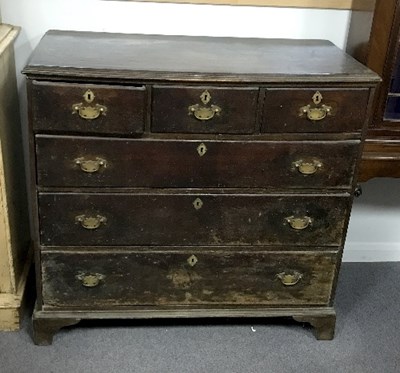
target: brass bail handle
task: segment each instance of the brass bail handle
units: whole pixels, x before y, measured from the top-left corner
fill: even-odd
[[[201,101],[203,105],[198,104],[190,105],[188,108],[188,114],[193,116],[198,120],[203,121],[207,121],[212,119],[215,115],[219,115],[222,110],[218,105],[214,105],[206,106],[211,100],[211,94],[206,89],[200,96]]]
[[[72,105],[72,114],[78,114],[82,119],[89,120],[93,120],[97,118],[101,115],[106,115],[107,107],[103,105],[98,104],[92,105],[88,105],[93,102],[95,98],[95,94],[89,89],[83,95],[85,103],[77,103]]]
[[[310,226],[312,224],[312,220],[310,217],[306,216],[300,217],[290,216],[285,219],[288,224],[289,222],[290,227],[295,230],[303,230]]]
[[[101,281],[102,280],[103,280],[105,276],[101,274],[97,273],[80,273],[74,277],[82,282],[82,286],[92,288],[90,287],[95,287],[99,285]]]
[[[282,272],[277,274],[276,277],[281,280],[282,284],[286,286],[293,286],[297,284],[302,279],[303,275],[300,273],[296,271],[292,271],[294,272]]]
[[[85,229],[89,230],[93,230],[97,229],[103,224],[105,225],[107,221],[106,217],[99,215],[93,216],[79,215],[75,217],[75,222],[81,224],[81,226]]]
[[[294,167],[297,168],[300,173],[304,175],[312,175],[316,173],[322,166],[322,164],[320,161],[316,160],[308,161],[300,160],[293,163]]]
[[[310,121],[320,121],[324,119],[328,116],[333,116],[333,107],[325,104],[321,104],[323,97],[321,93],[318,91],[312,96],[313,104],[310,104],[300,107],[299,112],[300,117],[306,116]]]
[[[101,167],[105,168],[107,164],[106,160],[101,158],[97,157],[94,159],[86,159],[83,157],[74,160],[75,164],[79,166],[82,171],[86,173],[94,173],[100,170]]]

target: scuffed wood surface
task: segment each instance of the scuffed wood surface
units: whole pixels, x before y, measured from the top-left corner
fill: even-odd
[[[274,244],[317,245],[341,245],[343,241],[343,231],[348,217],[351,200],[348,194],[292,195],[213,194],[203,193],[176,193],[172,194],[156,193],[115,194],[109,193],[40,193],[39,198],[39,205],[41,240],[42,245],[58,246],[115,245],[266,245]],[[93,217],[100,216],[108,219],[95,230],[83,228],[75,218],[82,215]],[[291,216],[298,217],[309,216],[313,221],[306,229],[296,230],[289,226],[286,218]],[[202,202],[203,206],[197,210],[193,204],[198,197]]]
[[[218,251],[211,252],[206,250],[196,253],[197,263],[193,266],[189,266],[190,248],[179,251],[151,252],[153,251],[137,252],[131,250],[124,252],[42,252],[43,297],[45,305],[67,308],[75,307],[86,308],[95,307],[116,309],[120,306],[139,305],[173,305],[177,306],[200,305],[283,305],[287,306],[300,305],[329,305],[333,283],[336,275],[337,252],[259,252],[255,251],[230,253]],[[291,273],[295,270],[303,276],[295,286],[284,286],[277,276],[281,272]],[[98,286],[90,288],[83,286],[79,275],[97,274],[103,276]]]

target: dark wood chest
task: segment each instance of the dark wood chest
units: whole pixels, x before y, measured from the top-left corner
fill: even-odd
[[[332,339],[335,325],[334,295],[351,207],[363,138],[377,76],[326,41],[280,40],[134,35],[50,31],[43,38],[26,69],[29,105],[32,213],[36,258],[38,300],[34,315],[35,343],[50,344],[53,334],[61,327],[89,318],[238,317],[290,316],[313,325],[319,339]]]

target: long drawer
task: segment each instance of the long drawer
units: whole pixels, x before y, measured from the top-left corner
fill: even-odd
[[[39,204],[40,234],[42,245],[58,246],[69,245],[75,246],[96,245],[264,245],[270,244],[319,245],[341,245],[343,241],[343,233],[349,212],[351,200],[347,194],[327,195],[292,195],[212,194],[187,192],[182,194],[161,192],[157,193],[114,194],[108,193],[39,193]]]
[[[347,189],[351,187],[360,141],[224,141],[111,139],[88,137],[56,136],[38,135],[36,139],[38,184],[42,186],[55,187],[126,187],[195,188],[213,187],[232,188],[303,188],[318,189],[325,188]]]
[[[49,307],[110,308],[114,310],[119,307],[137,305],[171,306],[212,305],[216,306],[237,305],[254,306],[258,305],[277,306],[328,305],[331,299],[332,287],[335,280],[338,256],[337,251],[321,252],[273,252],[251,251],[244,252],[198,251],[194,254],[189,249],[165,252],[124,250],[118,251],[72,251],[68,252],[46,251],[41,252],[41,262],[44,305]]]
[[[56,133],[78,133],[117,134],[130,135],[143,133],[146,109],[146,91],[144,86],[132,86],[110,85],[32,81],[31,86],[31,96],[32,125],[34,131],[46,131]]]

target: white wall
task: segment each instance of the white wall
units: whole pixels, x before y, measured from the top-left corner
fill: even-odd
[[[17,72],[21,70],[26,63],[32,51],[46,30],[53,29],[85,30],[133,33],[204,35],[211,36],[243,36],[275,38],[313,38],[330,40],[341,48],[345,45],[350,12],[344,11],[278,8],[214,6],[208,5],[167,4],[89,0],[0,0],[0,6],[3,22],[21,26],[22,32],[16,43],[16,56]],[[365,184],[363,197],[355,202],[346,245],[345,260],[400,260],[400,205],[399,180],[374,180]],[[18,74],[21,93],[22,111],[26,110],[25,96],[22,76]]]
[[[345,261],[400,261],[400,179],[387,179],[377,178],[362,184],[363,194],[360,198],[355,199],[348,232],[344,258]]]
[[[115,1],[83,0],[0,0],[1,11],[3,22],[22,26],[23,30],[16,44],[16,57],[17,69],[21,70],[32,51],[44,33],[49,29],[83,30],[131,33],[204,35],[209,36],[236,36],[329,39],[342,48],[345,42],[349,13],[348,11],[338,11],[249,7],[240,7],[201,5]]]

